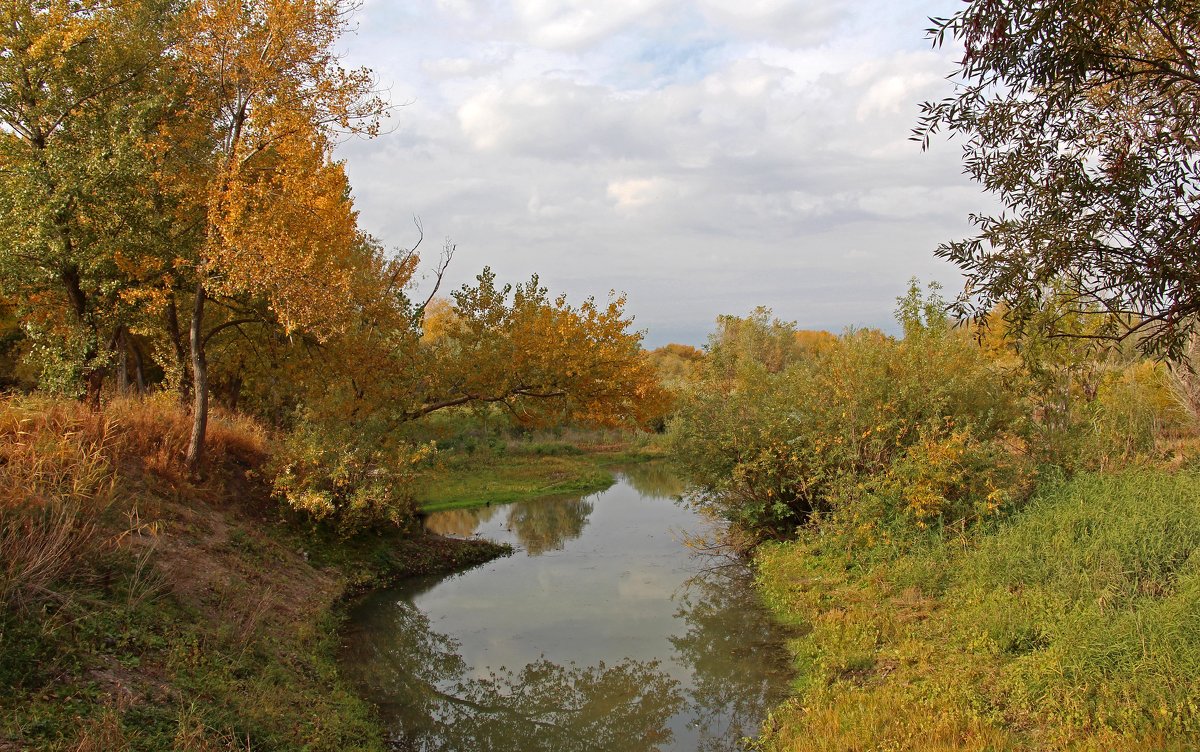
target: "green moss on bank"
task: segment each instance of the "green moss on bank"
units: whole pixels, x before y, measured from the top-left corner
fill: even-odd
[[[779,618],[800,628],[793,645],[798,673],[795,700],[772,715],[760,747],[769,750],[1164,750],[1189,749],[1200,729],[1200,527],[1200,474],[1140,470],[1111,475],[1089,474],[1045,487],[1025,510],[972,536],[924,540],[904,549],[849,552],[832,541],[813,538],[765,547],[758,553],[760,587]]]

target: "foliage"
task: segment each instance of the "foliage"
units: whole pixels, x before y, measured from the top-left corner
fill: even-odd
[[[810,348],[805,347],[800,333],[793,322],[786,322],[773,318],[771,310],[760,306],[744,319],[733,316],[724,315],[717,318],[717,331],[711,336],[707,349],[707,367],[710,373],[719,374],[726,378],[736,378],[739,366],[752,362],[768,373],[778,373],[794,362],[806,356]]]
[[[697,368],[704,358],[703,351],[688,345],[670,343],[649,352],[649,356],[663,381],[676,383],[685,382],[693,376]]]
[[[774,349],[766,364],[751,356],[723,351],[731,333],[721,332],[710,345],[710,362],[719,366],[705,371],[671,423],[669,437],[674,456],[696,487],[696,498],[741,526],[785,536],[814,515],[836,526],[874,530],[879,524],[938,525],[979,519],[1021,498],[1027,487],[1029,469],[1021,454],[1025,424],[1020,377],[1001,371],[969,338],[951,328],[935,295],[924,299],[915,288],[901,302],[900,315],[908,335],[899,341],[874,331],[850,332],[818,351],[798,357],[779,371]],[[792,340],[790,334],[758,315],[736,323],[737,336],[751,341]]]
[[[964,171],[1002,201],[1004,214],[972,217],[977,236],[943,245],[937,252],[966,271],[968,292],[978,297],[976,311],[987,312],[1003,300],[1010,318],[1022,328],[1044,305],[1048,290],[1063,283],[1072,291],[1067,306],[1076,312],[1099,308],[1106,317],[1093,336],[1124,337],[1137,333],[1140,348],[1179,356],[1200,310],[1195,224],[1198,198],[1195,112],[1200,92],[1195,75],[1200,18],[1192,4],[1143,0],[1020,2],[1013,0],[974,0],[950,17],[936,19],[928,35],[940,46],[949,36],[965,48],[952,77],[956,91],[943,101],[926,103],[915,137],[925,143],[940,130],[964,137]]]
[[[167,48],[169,5],[151,0],[90,1],[39,0],[4,3],[0,13],[0,163],[0,291],[18,302],[28,337],[49,357],[40,360],[51,383],[69,393],[85,380],[93,405],[99,397],[99,373],[105,368],[109,337],[124,311],[120,295],[126,284],[118,270],[118,254],[141,251],[156,220],[142,196],[153,171],[143,152],[162,109],[163,95],[155,64]]]
[[[479,275],[475,286],[465,286],[454,293],[458,332],[441,340],[433,362],[445,377],[440,400],[420,406],[422,414],[444,403],[505,402],[518,414],[536,423],[550,417],[593,425],[642,425],[655,415],[663,398],[653,369],[641,347],[641,333],[630,331],[632,321],[624,311],[625,297],[613,295],[605,306],[590,298],[577,307],[568,304],[564,295],[551,298],[536,276],[523,285],[498,287],[489,268]]]

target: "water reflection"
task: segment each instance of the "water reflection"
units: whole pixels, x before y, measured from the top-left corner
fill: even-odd
[[[489,506],[466,509],[456,509],[441,511],[428,515],[425,521],[425,527],[432,532],[440,535],[458,537],[462,538],[471,536],[482,523],[490,521],[502,508]]]
[[[651,499],[676,499],[685,491],[685,484],[669,468],[664,462],[647,462],[621,468],[619,475],[644,497]]]
[[[490,521],[501,511],[505,516],[504,529],[515,535],[517,543],[532,556],[553,550],[561,550],[567,541],[579,538],[594,507],[590,497],[563,496],[544,498],[516,504],[435,512],[428,516],[425,523],[427,529],[438,534],[465,537],[472,535],[483,524]]]
[[[692,684],[688,692],[688,711],[698,735],[696,751],[715,752],[737,749],[736,740],[756,734],[767,711],[785,699],[790,674],[790,657],[782,643],[780,630],[762,608],[748,572],[742,568],[722,568],[692,578],[677,596],[678,609],[675,615],[687,625],[685,633],[669,638],[680,659],[691,668]]]
[[[593,504],[588,497],[580,498],[544,499],[512,506],[507,518],[507,525],[530,555],[536,555],[551,550],[561,550],[566,541],[579,538],[593,510]]]
[[[428,617],[410,603],[401,600],[386,612],[390,623],[360,623],[358,629],[372,631],[373,640],[351,639],[347,663],[392,726],[395,748],[425,752],[440,750],[522,750],[556,752],[595,750],[653,751],[674,740],[667,722],[683,705],[678,682],[665,674],[657,662],[625,659],[613,665],[577,666],[563,665],[541,658],[515,672],[502,668],[473,674],[460,655],[458,641],[431,628]]]
[[[783,638],[762,609],[747,570],[740,562],[718,567],[683,544],[679,534],[703,534],[712,524],[687,506],[670,501],[680,487],[664,469],[649,464],[622,473],[613,488],[588,498],[568,497],[431,515],[428,526],[438,532],[493,537],[520,544],[526,551],[451,578],[418,578],[366,599],[352,614],[345,665],[363,691],[379,704],[401,750],[670,750],[711,752],[737,750],[743,737],[753,736],[769,708],[783,700],[789,680]]]

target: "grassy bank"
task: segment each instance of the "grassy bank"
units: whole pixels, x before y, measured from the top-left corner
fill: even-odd
[[[1114,475],[1088,474],[1044,485],[1025,510],[961,538],[951,535],[916,544],[853,550],[816,537],[762,547],[758,557],[761,587],[778,617],[799,629],[793,644],[798,672],[796,698],[769,719],[762,750],[1192,750],[1200,729],[1200,551],[1200,473],[1130,470]]]
[[[426,478],[418,494],[418,505],[425,512],[507,503],[523,499],[570,493],[586,494],[605,489],[613,483],[612,466],[648,460],[661,455],[660,451],[642,439],[636,440],[626,437],[619,441],[594,442],[578,437],[572,440],[542,441],[511,441],[468,451],[451,449],[440,452],[440,469]]]
[[[97,415],[70,404],[27,400],[0,404],[0,599],[0,750],[382,750],[384,741],[371,707],[358,698],[339,675],[335,659],[341,607],[347,597],[400,576],[459,569],[503,553],[496,545],[401,533],[342,541],[282,515],[280,504],[270,499],[261,474],[267,439],[252,423],[220,415],[210,429],[212,464],[203,483],[191,481],[178,470],[188,426],[185,417],[164,403],[116,402]]]

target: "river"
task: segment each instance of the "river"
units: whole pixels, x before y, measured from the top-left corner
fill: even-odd
[[[710,523],[672,498],[681,488],[663,467],[649,463],[621,470],[609,490],[590,495],[548,498],[495,507],[434,513],[425,522],[432,531],[459,536],[477,535],[514,544],[517,554],[456,575],[416,578],[366,598],[352,611],[344,638],[342,665],[363,694],[379,706],[395,749],[426,752],[624,750],[737,750],[744,738],[754,735],[771,707],[786,697],[790,664],[781,635],[758,602],[745,566],[696,553],[684,540],[711,532]]]

